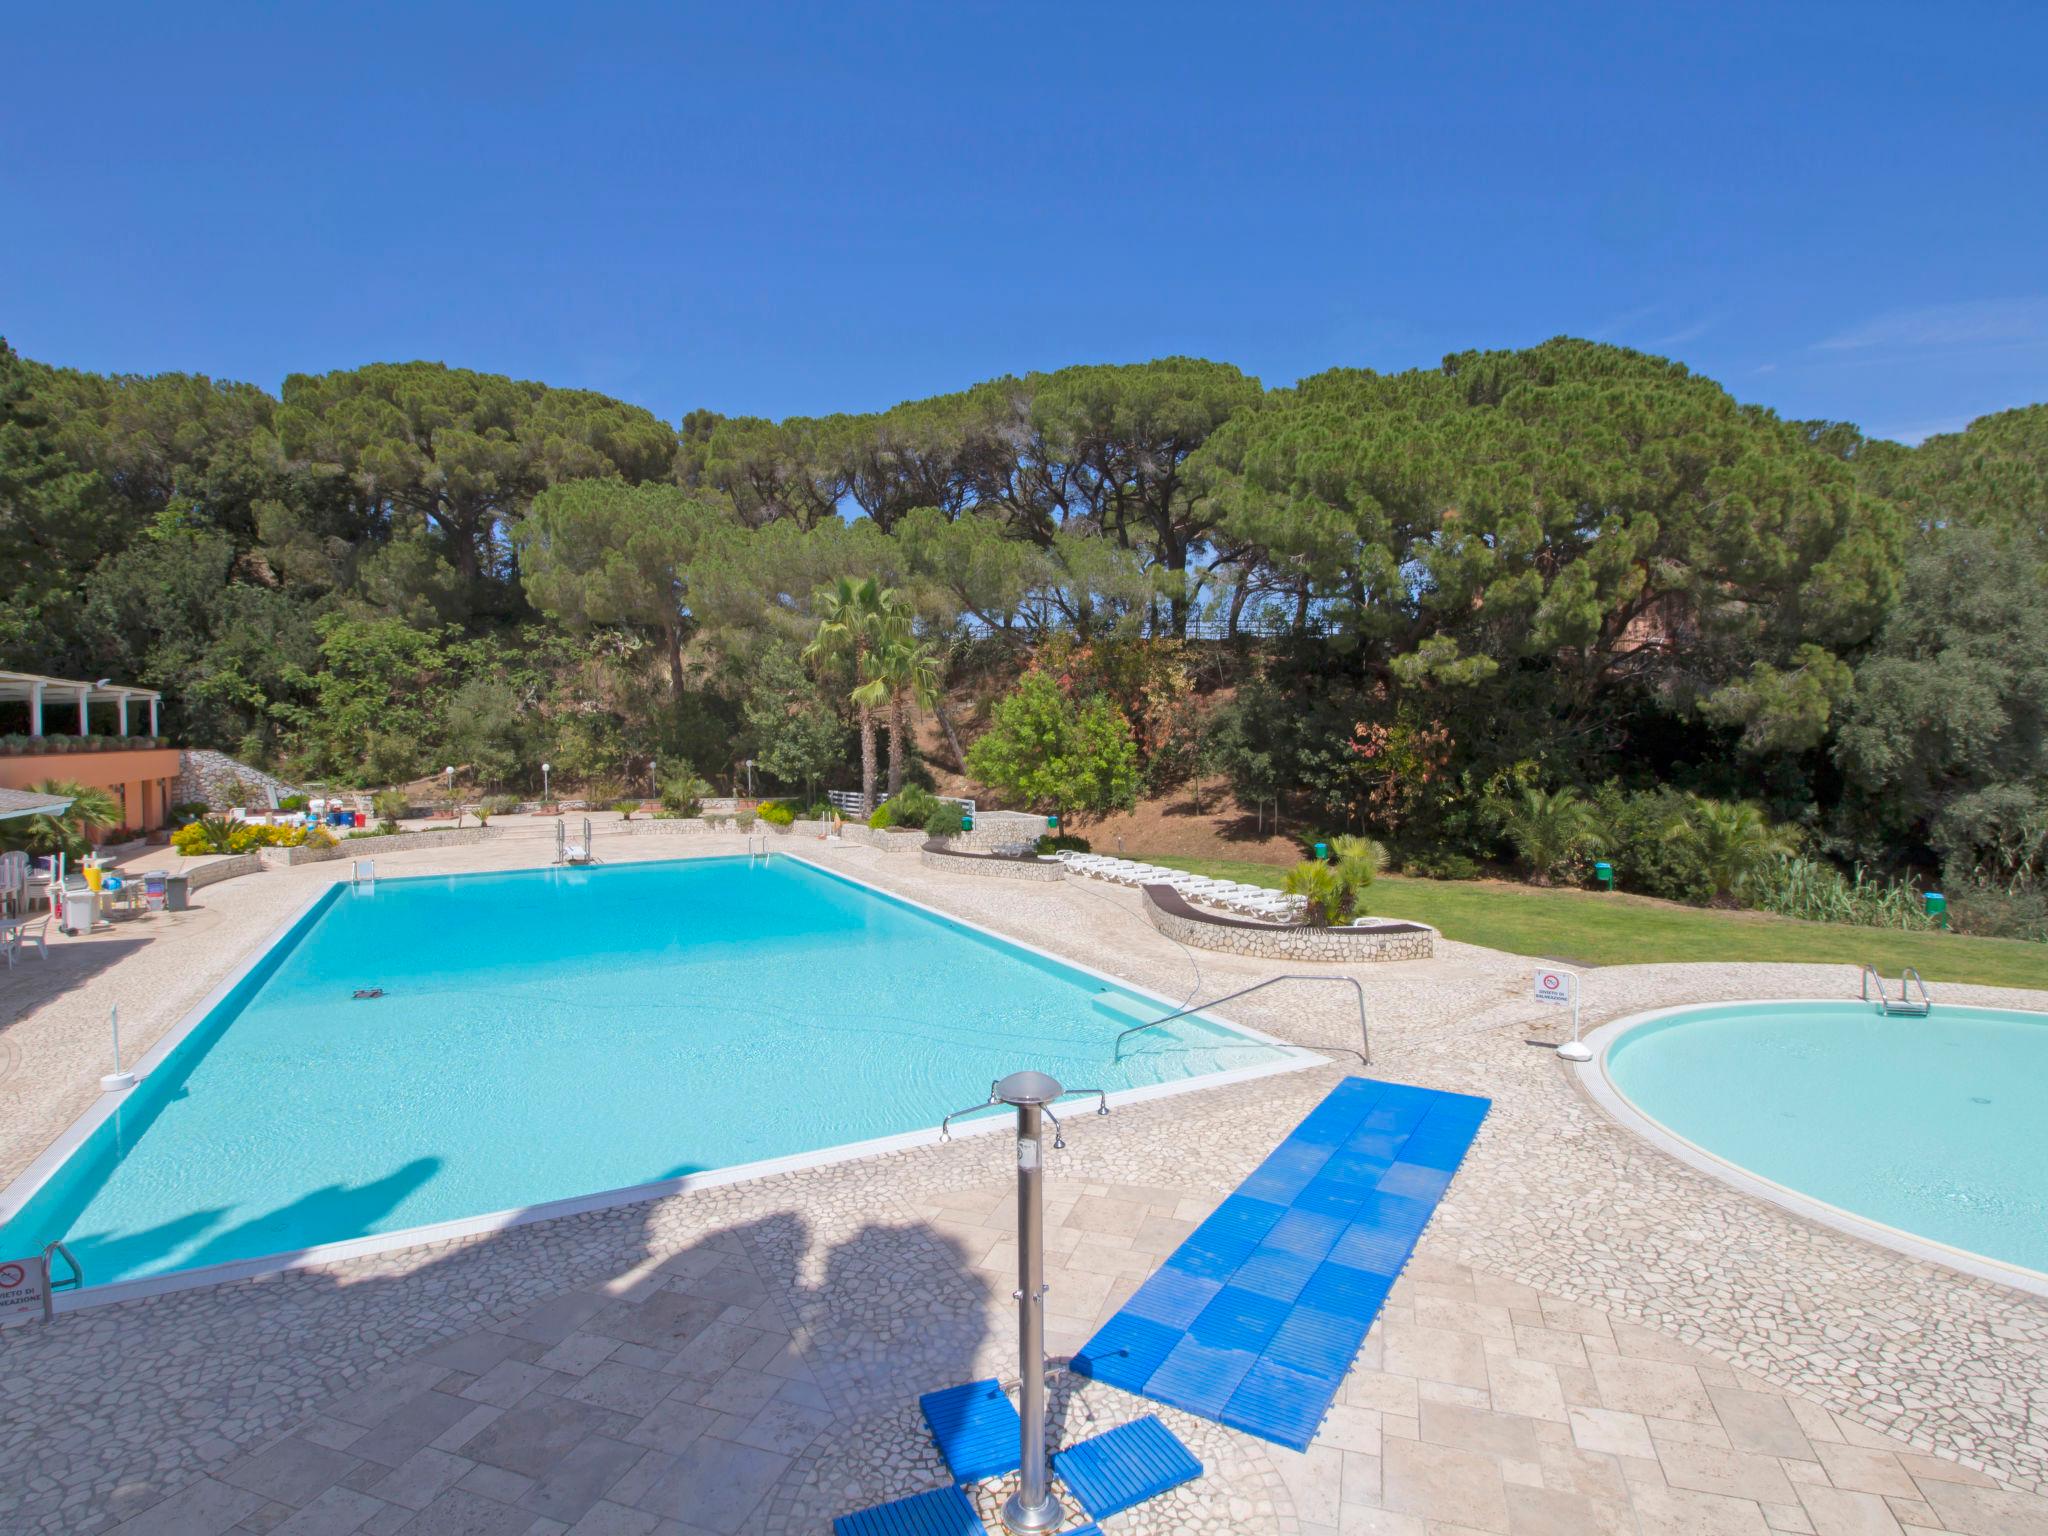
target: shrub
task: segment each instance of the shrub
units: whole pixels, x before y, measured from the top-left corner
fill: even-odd
[[[610,808],[618,812],[623,818],[629,820],[632,814],[640,808],[640,801],[634,798],[622,797],[613,801]]]
[[[787,828],[792,825],[797,816],[795,807],[784,801],[769,801],[759,807],[758,813],[761,820],[770,825],[780,828]]]
[[[1497,812],[1503,830],[1524,863],[1533,884],[1548,885],[1597,840],[1597,827],[1591,807],[1581,799],[1576,789],[1567,786],[1550,793],[1534,787],[1524,788],[1518,798],[1502,803]]]
[[[1591,851],[1613,863],[1617,887],[1655,897],[1701,905],[1712,895],[1712,884],[1693,840],[1673,834],[1681,822],[1688,802],[1682,793],[1668,788],[1628,792],[1616,781],[1608,781],[1593,795],[1593,811],[1599,829]]]
[[[945,805],[929,790],[920,785],[910,784],[892,796],[887,803],[893,812],[895,824],[901,826],[922,826],[930,819],[934,811]],[[946,807],[954,810],[957,816],[957,807]]]
[[[189,801],[173,804],[168,811],[168,819],[176,826],[182,826],[206,816],[210,811],[210,805],[205,801]]]
[[[865,824],[872,829],[885,829],[895,825],[895,810],[891,804],[885,803],[875,808],[869,815]]]
[[[485,797],[479,805],[479,816],[512,814],[519,811],[523,803],[518,796],[507,794],[498,794]]]
[[[305,794],[289,794],[279,797],[277,803],[277,809],[284,812],[302,812],[308,809],[309,799]]]
[[[375,814],[381,822],[390,824],[395,828],[396,823],[411,810],[409,800],[403,791],[392,789],[379,792],[372,797],[372,805]]]
[[[2029,881],[2009,881],[2003,884],[1950,881],[1946,888],[1951,922],[1956,931],[1973,935],[2048,942],[2048,891]]]
[[[1736,891],[1745,891],[1777,858],[1795,852],[1789,831],[1772,824],[1758,806],[1747,802],[1721,802],[1694,797],[1683,818],[1672,827],[1672,837],[1690,842],[1696,849],[1709,882],[1714,902],[1732,905]]]
[[[1481,877],[1482,870],[1474,860],[1464,854],[1455,852],[1432,851],[1406,855],[1402,862],[1402,872],[1413,877],[1457,881],[1475,880]]]
[[[189,857],[215,852],[210,834],[202,821],[193,821],[179,827],[173,833],[171,843],[174,850],[181,855]]]
[[[927,835],[934,838],[944,838],[958,835],[961,830],[962,812],[958,806],[938,802],[925,818],[923,828]]]
[[[748,810],[740,810],[734,814],[734,823],[737,829],[743,831],[750,830],[757,818],[755,812]]]
[[[701,814],[701,801],[711,794],[712,787],[708,782],[692,773],[684,773],[667,780],[662,786],[659,797],[664,810],[683,817],[693,817]]]
[[[1046,834],[1038,840],[1036,851],[1042,856],[1062,851],[1087,852],[1091,851],[1091,845],[1087,839],[1079,836],[1063,834]]]
[[[1867,878],[1860,867],[1849,877],[1831,865],[1805,857],[1783,856],[1753,872],[1743,888],[1754,906],[1781,915],[1815,921],[1912,930],[1932,928],[1935,922],[1926,915],[1921,891],[1910,883],[1893,883]]]

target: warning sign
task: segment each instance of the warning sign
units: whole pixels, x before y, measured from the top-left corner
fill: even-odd
[[[1569,1004],[1574,1001],[1576,978],[1573,973],[1563,970],[1539,970],[1535,976],[1533,994],[1535,1001],[1556,1004]]]
[[[44,1264],[40,1257],[13,1261],[0,1261],[0,1325],[45,1317],[47,1288]]]

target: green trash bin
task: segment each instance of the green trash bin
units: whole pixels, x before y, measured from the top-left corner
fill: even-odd
[[[1924,894],[1924,908],[1926,915],[1938,921],[1943,930],[1947,930],[1949,926],[1947,915],[1946,902],[1944,893],[1936,891],[1929,891]]]
[[[1327,843],[1318,841],[1314,845],[1314,855],[1317,861],[1327,861],[1329,857],[1329,849]]]
[[[1595,862],[1594,867],[1594,877],[1606,891],[1612,891],[1614,884],[1614,873],[1612,864],[1607,860],[1602,859]]]

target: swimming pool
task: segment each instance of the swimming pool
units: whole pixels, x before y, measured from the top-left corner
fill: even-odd
[[[1800,1209],[1800,1197],[1884,1230],[1864,1232],[1882,1241],[1915,1238],[2048,1278],[2048,1014],[1937,1004],[1927,1017],[1886,1015],[1861,1002],[1772,1002],[1689,1007],[1617,1022],[1594,1037],[1605,1048],[1596,1067],[1626,1106],[1693,1149],[1777,1187],[1761,1191]]]
[[[1313,1058],[1210,1020],[1186,1019],[1113,1047],[1124,1013],[1166,1013],[1172,1005],[784,856],[406,879],[328,890],[0,1227],[0,1254],[24,1254],[62,1237],[94,1286],[253,1260],[508,1213],[930,1129],[1012,1069],[1037,1068],[1074,1087],[1151,1090],[1218,1073],[1282,1070]]]

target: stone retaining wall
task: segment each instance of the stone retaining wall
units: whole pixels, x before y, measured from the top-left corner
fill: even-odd
[[[1046,817],[1006,811],[986,811],[975,814],[973,830],[948,837],[949,845],[976,852],[1018,851],[1033,848],[1049,830]]]
[[[1064,866],[1058,860],[1048,859],[1030,861],[972,853],[945,851],[928,845],[920,850],[921,862],[926,866],[943,872],[997,879],[1042,882],[1060,881],[1064,876]]]
[[[296,787],[215,750],[187,749],[180,752],[180,771],[169,790],[172,804],[204,801],[212,810],[225,811],[238,804],[263,809],[275,803],[273,797],[303,792]],[[234,789],[237,780],[243,787],[243,795],[236,799]]]
[[[1268,959],[1344,963],[1432,959],[1437,931],[1422,924],[1387,930],[1272,924],[1196,915],[1171,887],[1147,886],[1143,888],[1146,914],[1156,929],[1170,938],[1193,947]]]

